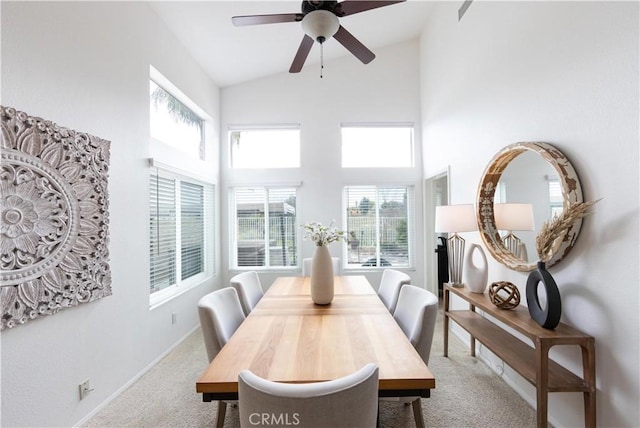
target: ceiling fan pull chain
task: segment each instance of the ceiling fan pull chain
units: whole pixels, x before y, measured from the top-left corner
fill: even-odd
[[[323,48],[324,44],[322,43],[320,43],[321,53],[320,74],[320,78],[323,78],[323,70],[324,66],[323,61]]]

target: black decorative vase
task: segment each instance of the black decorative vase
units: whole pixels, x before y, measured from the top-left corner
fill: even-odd
[[[561,299],[558,287],[550,273],[546,270],[544,262],[539,261],[537,264],[537,269],[531,272],[528,277],[526,285],[526,294],[528,310],[532,318],[544,328],[553,329],[559,324],[561,316]],[[544,310],[540,305],[538,293],[538,284],[542,282],[546,295],[546,304]]]

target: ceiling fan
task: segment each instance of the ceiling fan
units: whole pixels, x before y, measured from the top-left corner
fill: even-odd
[[[375,54],[366,47],[340,24],[339,18],[369,10],[402,2],[407,0],[387,1],[378,0],[368,1],[357,0],[331,1],[323,1],[303,0],[300,13],[292,13],[259,15],[237,16],[232,17],[232,21],[235,26],[239,26],[294,22],[301,22],[305,34],[289,70],[290,74],[300,72],[315,40],[322,45],[327,39],[333,37],[362,62],[366,65],[375,58]]]

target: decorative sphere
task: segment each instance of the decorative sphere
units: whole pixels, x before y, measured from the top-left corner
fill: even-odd
[[[489,287],[489,297],[492,303],[501,309],[515,309],[520,303],[520,294],[518,288],[512,283],[505,281],[493,282]]]

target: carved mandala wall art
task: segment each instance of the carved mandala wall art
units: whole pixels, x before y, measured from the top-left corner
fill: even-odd
[[[9,107],[0,106],[2,136],[0,170],[0,273],[1,329],[11,328],[42,316],[54,314],[63,309],[111,295],[111,277],[108,259],[108,175],[110,142],[88,134],[61,127],[50,121],[28,115]]]

